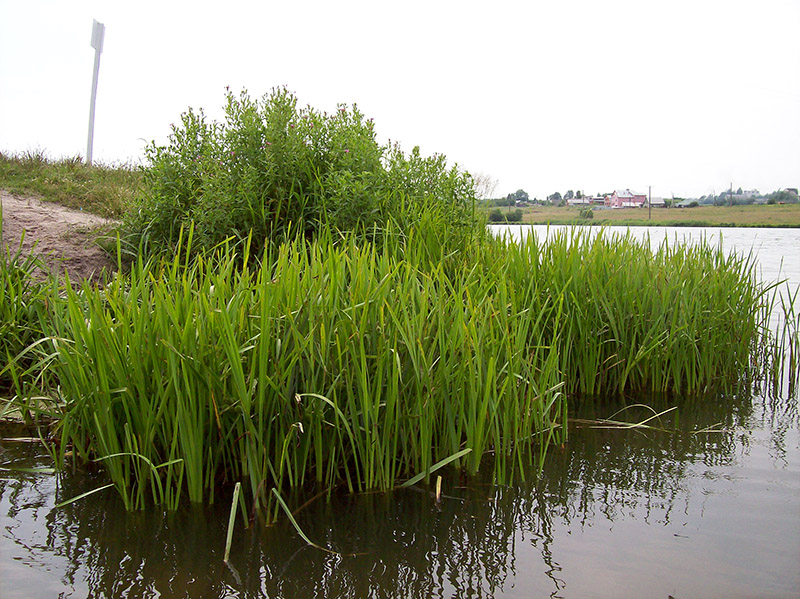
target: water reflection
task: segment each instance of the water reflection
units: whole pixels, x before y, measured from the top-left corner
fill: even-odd
[[[637,596],[643,583],[657,596],[741,594],[789,596],[800,582],[795,561],[800,549],[797,403],[741,397],[688,400],[653,424],[666,430],[593,428],[584,422],[607,417],[622,406],[587,400],[575,406],[575,417],[585,423],[571,431],[569,443],[551,450],[542,472],[529,471],[525,481],[500,489],[481,479],[462,480],[451,472],[444,482],[445,496],[438,504],[427,488],[356,496],[336,493],[330,502],[319,499],[297,515],[299,524],[313,540],[342,554],[362,553],[354,557],[323,552],[306,546],[287,522],[269,527],[238,528],[231,555],[236,574],[223,565],[227,504],[169,513],[127,513],[110,491],[57,510],[54,504],[102,483],[87,472],[59,476],[14,472],[0,472],[0,516],[2,520],[0,591],[1,597],[374,597]],[[2,463],[28,467],[49,465],[35,444],[3,443]],[[636,422],[649,411],[631,407],[616,417]],[[647,403],[658,410],[664,402],[651,396]]]

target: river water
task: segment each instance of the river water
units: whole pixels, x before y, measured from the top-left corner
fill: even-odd
[[[336,494],[329,503],[320,498],[296,515],[302,530],[315,542],[339,553],[328,553],[308,546],[285,519],[270,528],[238,526],[231,551],[231,569],[223,564],[228,502],[176,512],[127,513],[110,490],[58,509],[54,505],[104,483],[100,474],[21,471],[52,467],[38,443],[16,440],[30,433],[11,426],[0,429],[0,599],[61,597],[800,597],[800,419],[796,399],[750,395],[678,400],[678,409],[662,416],[657,425],[663,430],[596,428],[592,423],[627,406],[593,402],[575,405],[565,447],[551,447],[541,471],[528,471],[526,479],[504,487],[492,485],[486,479],[463,480],[448,472],[438,504],[428,488],[362,495]],[[790,286],[799,284],[800,230],[724,229],[721,243],[727,249],[756,253],[764,279],[788,278]],[[633,404],[644,402],[659,411],[667,406],[662,397],[628,398],[628,409],[616,418],[635,422],[644,418],[648,411]],[[719,230],[656,229],[646,228],[654,244],[659,236],[719,236]],[[514,228],[515,233],[546,235],[547,229]]]

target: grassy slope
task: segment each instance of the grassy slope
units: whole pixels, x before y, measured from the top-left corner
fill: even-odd
[[[15,194],[34,196],[73,208],[80,209],[109,218],[119,218],[130,204],[141,183],[141,173],[137,169],[127,165],[111,167],[102,165],[87,166],[79,157],[72,159],[50,160],[42,153],[29,153],[22,155],[8,155],[0,152],[0,189]]]
[[[593,220],[579,219],[580,208],[575,207],[536,207],[524,209],[524,222],[528,224],[572,224],[579,222],[583,224],[642,225],[767,227],[800,227],[800,203],[791,205],[756,205],[727,207],[707,206],[679,209],[654,208],[649,221],[647,209],[639,208],[595,210]]]

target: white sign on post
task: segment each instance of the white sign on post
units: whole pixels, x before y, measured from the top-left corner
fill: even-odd
[[[91,165],[92,161],[94,120],[95,116],[95,108],[100,57],[103,47],[105,29],[105,25],[93,19],[93,27],[92,32],[91,45],[95,50],[95,55],[89,117],[89,127],[87,149],[87,164]]]
[[[99,52],[102,52],[103,46],[105,28],[104,24],[100,23],[93,19],[93,25],[91,45],[93,48]]]

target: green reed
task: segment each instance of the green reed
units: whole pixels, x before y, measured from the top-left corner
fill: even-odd
[[[47,303],[51,290],[49,283],[44,278],[48,269],[35,254],[22,252],[22,240],[14,251],[3,242],[2,230],[3,222],[2,208],[0,204],[0,399],[15,392],[20,399],[14,402],[6,401],[0,407],[0,417],[11,411],[15,411],[25,420],[30,422],[37,411],[30,399],[32,394],[31,379],[35,378],[35,372],[30,369],[35,361],[25,350],[42,337],[47,313]]]
[[[758,344],[752,356],[754,374],[753,379],[754,390],[766,397],[782,397],[797,398],[800,385],[800,286],[781,285],[775,284],[771,290],[768,301],[762,304],[761,322],[768,323],[768,329],[762,342]]]
[[[719,246],[662,245],[653,251],[646,242],[600,232],[558,233],[546,241],[514,243],[463,233],[461,250],[445,250],[435,228],[386,229],[377,234],[321,232],[314,241],[301,239],[268,248],[256,261],[247,243],[194,255],[190,233],[172,259],[139,260],[104,287],[65,285],[62,296],[53,297],[46,339],[38,344],[48,374],[58,379],[57,456],[62,465],[69,454],[101,463],[129,508],[141,508],[152,502],[174,509],[182,501],[213,501],[220,488],[240,481],[249,506],[270,518],[279,516],[275,495],[308,488],[387,489],[448,464],[474,475],[488,453],[498,482],[508,481],[532,461],[542,459],[550,442],[564,442],[567,400],[572,395],[614,395],[635,392],[699,393],[712,389],[734,389],[750,380],[769,356],[763,352],[772,304],[770,288],[756,282],[752,256],[725,255]]]
[[[510,283],[497,268],[464,270],[457,276],[445,275],[441,266],[425,271],[372,244],[358,244],[353,236],[334,243],[330,238],[311,243],[296,241],[263,258],[263,268],[247,267],[249,260],[230,251],[186,262],[180,254],[169,262],[137,263],[128,277],[120,275],[102,290],[85,284],[78,292],[68,287],[63,307],[54,313],[50,369],[58,377],[63,404],[58,424],[62,450],[68,446],[83,460],[100,459],[129,508],[141,508],[150,500],[175,508],[184,494],[192,501],[212,501],[219,484],[243,480],[251,501],[275,510],[269,489],[300,488],[313,483],[330,489],[343,482],[350,490],[386,489],[467,448],[472,451],[454,464],[474,474],[485,452],[497,452],[497,480],[504,480],[559,432],[565,415],[556,350],[536,325],[558,309],[558,301],[547,300],[534,315],[529,307],[512,308]]]
[[[704,242],[694,245],[665,242],[652,251],[648,240],[638,241],[630,236],[583,230],[554,233],[546,242],[530,238],[523,243],[504,246],[502,251],[521,281],[536,280],[529,292],[534,305],[539,296],[564,298],[557,342],[567,392],[595,395],[646,391],[693,393],[722,387],[734,388],[749,371],[754,347],[762,342],[765,332],[764,307],[769,301],[769,289],[757,281],[753,256],[726,255],[721,248]]]

